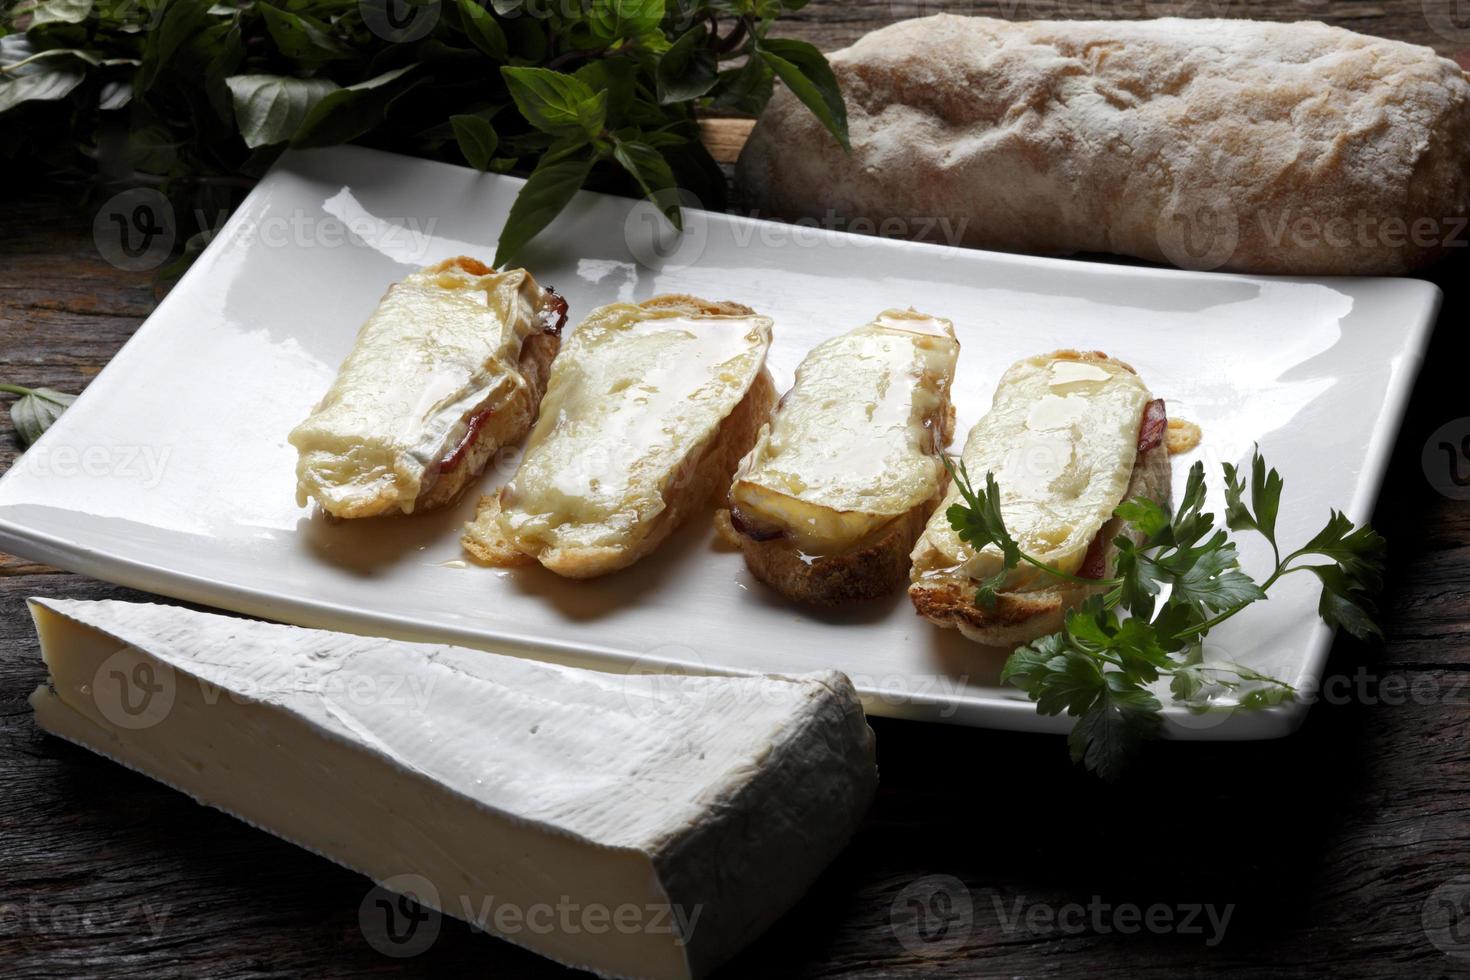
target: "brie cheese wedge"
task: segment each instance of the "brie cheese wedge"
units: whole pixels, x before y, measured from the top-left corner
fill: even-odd
[[[986,473],[993,473],[1000,490],[1000,509],[1007,528],[1023,550],[1066,574],[1076,574],[1094,538],[1125,495],[1138,457],[1140,427],[1151,395],[1141,379],[1123,363],[1103,357],[1059,352],[1022,359],[1007,370],[999,383],[990,411],[972,428],[961,456],[972,483],[983,487]],[[959,488],[954,485],[932,516],[914,552],[913,579],[957,575],[976,580],[990,578],[1002,565],[1002,556],[994,544],[977,551],[959,539],[945,515],[950,505],[960,500]],[[1027,585],[1054,586],[1056,579],[1024,564],[1014,571],[1008,589],[1024,589]]]
[[[487,502],[467,533],[465,546],[484,559],[490,538],[567,576],[588,577],[626,566],[657,544],[684,515],[676,505],[705,505],[718,469],[724,486],[770,408],[759,396],[770,385],[764,362],[771,342],[772,320],[752,313],[711,313],[716,304],[670,296],[638,304],[613,304],[594,311],[574,332],[554,364],[540,414],[515,475]],[[725,427],[733,420],[750,433],[732,435]]]
[[[308,418],[292,431],[288,440],[298,451],[298,503],[314,498],[332,516],[354,518],[397,512],[410,513],[426,501],[434,505],[450,502],[454,493],[434,493],[435,484],[453,478],[456,493],[475,472],[456,472],[473,455],[477,470],[500,443],[518,440],[529,426],[540,394],[539,366],[528,362],[528,340],[538,335],[556,336],[565,318],[565,302],[520,268],[497,272],[472,259],[456,258],[421,270],[392,285],[362,328],[334,383]],[[544,360],[555,354],[554,343],[538,354]]]
[[[610,976],[682,978],[705,974],[759,934],[791,906],[852,835],[876,787],[873,738],[849,680],[834,671],[793,677],[695,677],[593,672],[471,650],[294,628],[150,604],[31,599],[49,678],[30,698],[40,726],[399,891],[411,890],[418,901],[565,964]]]
[[[838,553],[937,495],[946,476],[940,456],[950,421],[949,393],[959,350],[950,321],[910,311],[889,310],[867,325],[816,346],[797,369],[795,385],[782,399],[771,421],[741,464],[729,493],[732,526],[760,540],[782,537],[810,556]]]

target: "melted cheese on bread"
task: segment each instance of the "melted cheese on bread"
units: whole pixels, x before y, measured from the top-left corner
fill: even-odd
[[[517,367],[525,339],[547,328],[541,314],[546,293],[524,269],[496,272],[470,259],[453,259],[414,273],[392,285],[362,328],[334,383],[308,418],[292,431],[288,440],[298,451],[298,503],[315,497],[331,515],[357,517],[396,511],[410,513],[443,461],[465,435],[475,413],[493,411],[529,385]]]
[[[737,522],[777,531],[807,554],[827,554],[841,550],[936,495],[945,475],[936,444],[949,405],[949,391],[959,350],[950,321],[912,312],[889,310],[869,324],[816,346],[797,369],[796,381],[738,471],[728,498]]]
[[[500,492],[499,530],[516,548],[533,557],[549,549],[628,548],[643,538],[682,478],[679,466],[712,437],[762,373],[772,334],[772,320],[759,315],[712,315],[689,309],[652,309],[633,304],[615,304],[595,310],[572,334],[553,366],[537,423],[530,434],[519,470]]]
[[[1002,377],[989,412],[972,429],[961,457],[973,485],[983,487],[987,471],[994,474],[1001,493],[1000,508],[1005,524],[1022,549],[1063,572],[1077,572],[1094,537],[1124,497],[1136,461],[1139,427],[1150,395],[1144,384],[1125,364],[1102,356],[1065,351],[1028,358],[1014,364]],[[956,574],[982,580],[999,570],[1003,557],[992,544],[977,552],[959,539],[946,518],[947,507],[961,499],[958,486],[952,486],[944,502],[934,512],[914,552],[913,580]],[[1020,589],[1033,582],[1045,587],[1056,581],[1025,565],[1015,571],[1007,588]]]

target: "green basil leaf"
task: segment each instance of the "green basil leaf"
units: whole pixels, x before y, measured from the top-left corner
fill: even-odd
[[[512,206],[498,242],[494,265],[500,268],[555,218],[572,199],[585,182],[593,163],[592,157],[582,147],[547,152],[533,171]]]
[[[331,36],[328,25],[309,16],[295,14],[267,4],[256,4],[263,17],[268,31],[282,55],[305,64],[312,64],[349,57],[353,52]]]
[[[121,108],[131,102],[133,93],[132,83],[127,80],[111,80],[103,84],[99,92],[98,109],[102,111],[109,111]]]
[[[403,77],[419,66],[413,64],[386,72],[368,80],[328,93],[311,108],[289,144],[299,148],[326,146],[349,141],[367,132],[379,124],[391,102],[423,79],[416,79],[398,84]]]
[[[7,385],[0,388],[15,393],[26,392],[10,407],[10,417],[23,446],[29,447],[46,431],[75,400],[77,396],[60,392],[47,388],[26,389]]]
[[[810,43],[788,39],[760,39],[754,49],[800,101],[809,108],[845,149],[850,149],[845,102],[831,68],[824,56]]]
[[[44,0],[33,9],[30,27],[33,28],[51,23],[60,23],[75,24],[84,22],[93,10],[93,0]]]
[[[685,191],[693,194],[702,209],[715,211],[725,210],[727,204],[728,182],[718,163],[714,161],[706,147],[697,138],[678,144],[658,147],[673,169],[678,185]]]
[[[587,22],[595,37],[604,42],[636,37],[657,28],[663,18],[665,10],[665,0],[593,0]]]
[[[83,71],[77,68],[56,67],[54,63],[35,66],[35,70],[28,66],[17,73],[0,76],[0,112],[6,111],[23,102],[30,101],[53,101],[63,99],[73,91],[85,78]]]
[[[659,195],[660,191],[670,191],[676,187],[675,177],[669,164],[657,150],[641,142],[619,140],[614,143],[613,157],[636,181],[647,198],[657,205],[675,228],[682,231],[682,217],[677,196],[670,194]]]
[[[535,127],[560,139],[578,138],[588,142],[600,133],[606,120],[607,91],[595,92],[585,82],[571,75],[542,68],[518,67],[501,67],[501,73],[522,116]]]
[[[482,172],[488,170],[498,145],[498,137],[492,124],[482,116],[463,114],[450,116],[450,120],[459,148],[469,164]]]
[[[723,70],[719,74],[719,83],[713,94],[713,107],[754,115],[759,114],[770,99],[773,89],[773,72],[771,66],[761,58],[749,53],[746,62],[741,68]]]
[[[297,131],[311,110],[325,97],[339,87],[328,79],[302,79],[285,76],[261,75],[235,75],[224,80],[232,96],[235,118],[246,147],[254,148],[288,141]]]
[[[633,60],[623,57],[609,57],[590,62],[577,70],[573,76],[585,83],[592,92],[606,93],[606,117],[608,121],[624,119],[634,105],[637,70],[638,66]],[[661,124],[664,120],[661,114],[655,124]]]
[[[698,98],[709,92],[719,80],[715,55],[707,46],[708,32],[702,21],[680,36],[659,61],[656,71],[657,94],[660,104],[666,105]]]
[[[494,18],[477,0],[458,0],[458,5],[466,34],[476,47],[498,61],[505,61],[509,58],[507,36]]]
[[[155,15],[156,28],[143,31],[142,65],[135,83],[139,92],[146,92],[155,84],[159,76],[166,68],[177,70],[174,58],[180,47],[213,25],[210,0],[163,0]]]
[[[549,55],[550,43],[546,29],[541,21],[531,16],[517,16],[506,21],[501,25],[507,36],[511,52],[510,63],[517,66],[535,66],[545,61]]]

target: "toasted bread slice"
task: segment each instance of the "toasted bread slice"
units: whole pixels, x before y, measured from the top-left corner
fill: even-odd
[[[978,485],[992,471],[1000,488],[1002,517],[1024,550],[1066,573],[1092,580],[1111,576],[1117,552],[1114,540],[1128,528],[1110,514],[1122,500],[1141,496],[1169,506],[1171,479],[1163,402],[1152,397],[1130,366],[1098,352],[1059,351],[1017,362],[1002,379],[991,410],[972,430],[963,454],[966,470]],[[909,594],[917,612],[937,625],[957,629],[969,639],[991,646],[1016,646],[1060,629],[1067,614],[1097,588],[1065,582],[1026,567],[1014,571],[990,610],[974,604],[976,587],[999,567],[1000,557],[992,546],[977,552],[957,538],[944,512],[960,498],[955,487],[934,513],[914,549]]]
[[[810,604],[829,605],[874,598],[900,587],[907,577],[910,551],[930,511],[942,498],[948,479],[939,454],[952,436],[954,415],[949,394],[959,350],[951,322],[910,311],[889,310],[862,327],[816,346],[797,369],[796,382],[739,468],[728,495],[728,509],[717,518],[722,533],[741,548],[748,567],[757,578],[789,598]]]
[[[432,509],[453,502],[501,446],[521,440],[534,421],[566,316],[566,302],[521,268],[499,272],[471,258],[458,257],[418,271],[391,287],[360,332],[331,389],[288,439],[298,449],[298,501],[316,500],[327,513],[337,518],[359,518]]]
[[[771,321],[740,305],[669,294],[637,304],[613,304],[594,311],[572,335],[553,367],[542,411],[517,472],[498,493],[483,497],[475,521],[467,525],[462,544],[474,558],[493,565],[514,565],[537,561],[555,573],[572,578],[590,578],[625,568],[653,550],[690,514],[708,507],[714,494],[722,492],[770,413],[777,394],[764,363],[771,339]]]

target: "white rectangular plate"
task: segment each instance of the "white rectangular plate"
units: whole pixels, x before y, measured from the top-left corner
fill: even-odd
[[[458,536],[478,493],[447,512],[330,525],[294,503],[294,453],[285,436],[320,397],[385,288],[415,267],[463,253],[488,260],[520,180],[358,148],[290,153],[249,197],[184,278],[56,426],[0,480],[0,547],[63,568],[162,594],[304,625],[450,642],[612,669],[795,672],[834,667],[850,674],[873,713],[1015,729],[1066,730],[1070,720],[1040,718],[1020,692],[997,684],[1003,657],[917,618],[903,593],[843,613],[817,613],[788,604],[750,578],[739,555],[717,545],[709,520],[693,520],[651,557],[614,577],[565,582],[537,567],[505,571],[463,565]],[[691,212],[685,237],[671,245],[649,205],[584,192],[520,260],[569,299],[572,324],[597,305],[673,291],[742,302],[775,319],[771,366],[781,389],[808,348],[891,307],[911,307],[953,319],[963,348],[955,387],[959,440],[986,408],[999,375],[1016,358],[1057,348],[1101,349],[1134,365],[1171,414],[1202,425],[1203,446],[1174,462],[1177,487],[1194,459],[1205,460],[1219,512],[1219,462],[1247,460],[1254,442],[1287,479],[1279,533],[1286,543],[1305,541],[1337,506],[1359,521],[1369,515],[1438,305],[1438,289],[1421,281],[1380,279],[1293,280],[1205,274],[1005,255],[888,240]],[[1317,619],[1312,577],[1296,576],[1210,637],[1216,652],[1310,689],[1320,677],[1332,635]],[[1271,711],[1168,712],[1168,734],[1185,738],[1266,738],[1290,732],[1307,709],[1299,704]],[[482,490],[504,480],[516,462],[512,453],[485,475]],[[1259,571],[1268,555],[1253,545],[1244,549],[1246,567]]]

